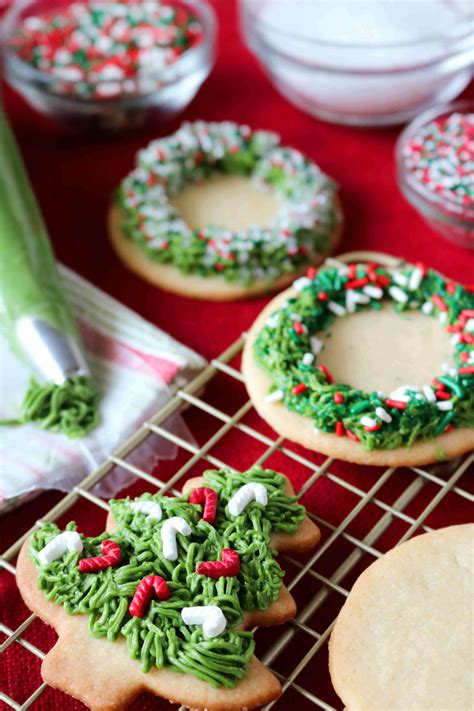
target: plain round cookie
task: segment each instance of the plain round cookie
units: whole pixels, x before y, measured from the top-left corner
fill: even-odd
[[[395,548],[371,565],[357,580],[337,619],[329,644],[329,668],[334,688],[346,706],[346,711],[391,711],[470,711],[474,703],[474,632],[474,524],[449,527],[419,536]]]
[[[342,217],[331,237],[328,250],[317,255],[317,260],[312,260],[311,264],[305,264],[299,269],[283,275],[274,280],[258,279],[246,286],[236,282],[228,282],[223,277],[215,276],[203,277],[193,274],[185,274],[176,267],[172,265],[156,262],[147,257],[139,246],[130,239],[126,238],[120,227],[120,210],[116,205],[112,205],[109,211],[108,220],[108,230],[111,243],[116,253],[127,268],[148,282],[163,289],[180,295],[197,299],[217,301],[229,301],[258,296],[278,291],[286,287],[299,277],[306,273],[309,265],[317,266],[325,260],[329,253],[333,251],[339,242],[343,231],[343,221]],[[335,203],[342,216],[342,210],[339,199],[335,197]]]
[[[275,297],[261,312],[248,332],[242,356],[242,372],[248,393],[258,414],[280,435],[309,449],[329,456],[354,463],[379,466],[418,466],[459,456],[474,449],[474,428],[458,428],[442,434],[435,439],[415,442],[411,447],[399,447],[391,450],[383,449],[368,451],[360,444],[346,437],[338,437],[334,434],[323,432],[315,433],[312,420],[288,409],[281,403],[269,403],[265,401],[272,382],[270,376],[256,362],[253,351],[254,344],[267,319],[289,298],[298,296],[298,292],[291,287]]]

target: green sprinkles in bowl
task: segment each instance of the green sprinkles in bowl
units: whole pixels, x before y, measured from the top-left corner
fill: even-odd
[[[359,442],[368,450],[408,447],[416,441],[434,438],[455,427],[474,427],[474,289],[447,281],[437,273],[420,265],[409,265],[397,271],[389,271],[374,264],[353,264],[341,268],[325,267],[316,274],[314,269],[293,284],[300,296],[287,300],[283,307],[270,316],[255,342],[254,350],[257,361],[272,378],[272,388],[265,398],[268,403],[283,402],[288,409],[313,420],[315,429]],[[368,393],[345,384],[335,383],[329,370],[318,360],[323,344],[316,334],[326,330],[335,318],[344,317],[366,308],[380,309],[382,300],[392,301],[396,311],[401,313],[416,306],[427,316],[436,317],[451,335],[454,365],[421,388],[408,385],[399,387],[387,396],[379,392]]]
[[[137,244],[150,260],[175,266],[185,274],[196,274],[204,277],[220,275],[227,281],[247,285],[256,279],[273,280],[313,261],[316,256],[326,251],[341,221],[339,209],[335,201],[337,186],[316,165],[295,149],[281,146],[278,135],[267,131],[253,131],[248,127],[229,122],[217,123],[194,122],[185,124],[172,136],[154,141],[138,154],[136,167],[124,180],[118,190],[116,200],[120,209],[120,226],[125,236]],[[283,203],[271,227],[252,227],[238,232],[212,225],[193,230],[180,216],[171,204],[170,197],[177,194],[188,184],[209,178],[216,173],[247,176],[258,186],[273,189]]]

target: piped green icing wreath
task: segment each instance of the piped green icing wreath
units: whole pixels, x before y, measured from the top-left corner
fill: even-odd
[[[90,634],[114,641],[120,636],[126,637],[130,656],[140,661],[142,670],[147,673],[152,667],[172,669],[193,675],[216,687],[233,687],[245,674],[254,649],[253,634],[236,628],[243,621],[243,611],[265,610],[279,597],[283,572],[277,562],[270,541],[271,532],[296,533],[305,515],[304,507],[284,493],[285,477],[273,471],[255,467],[242,474],[227,470],[205,472],[205,486],[178,498],[147,494],[136,499],[111,500],[110,505],[117,527],[115,534],[104,533],[94,539],[77,534],[75,523],[69,523],[62,534],[54,523],[46,523],[32,535],[29,554],[39,568],[38,585],[49,600],[64,607],[67,614],[88,614]]]
[[[194,122],[184,124],[175,134],[152,142],[138,154],[136,167],[122,182],[116,194],[120,215],[120,227],[124,235],[138,245],[145,255],[154,261],[175,266],[183,273],[203,276],[220,275],[227,281],[246,284],[257,278],[272,280],[313,260],[316,255],[326,251],[341,218],[334,198],[338,187],[316,165],[295,149],[281,146],[277,135],[267,131],[253,131],[248,127],[229,122],[217,123]],[[281,199],[282,205],[271,227],[257,226],[238,232],[211,225],[202,230],[194,229],[185,222],[170,203],[170,198],[191,183],[207,179],[216,173],[250,176],[257,186],[273,188]]]
[[[272,385],[265,401],[272,403],[283,402],[288,409],[312,419],[316,430],[349,437],[369,450],[408,447],[417,441],[434,438],[455,427],[474,427],[474,288],[461,286],[420,265],[407,265],[397,271],[389,271],[375,264],[353,264],[342,267],[324,267],[316,273],[313,269],[294,283],[298,296],[287,300],[283,307],[271,315],[256,339],[254,350],[256,360],[271,377]],[[412,385],[402,386],[392,393],[367,392],[334,381],[324,362],[319,334],[329,328],[335,318],[348,317],[361,309],[381,309],[383,300],[392,302],[397,313],[418,307],[427,316],[436,317],[451,335],[453,350],[453,364],[443,364],[444,372],[421,388]]]

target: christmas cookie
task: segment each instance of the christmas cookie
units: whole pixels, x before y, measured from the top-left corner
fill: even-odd
[[[394,549],[371,565],[357,580],[337,619],[329,644],[329,666],[333,685],[348,711],[359,709],[366,711],[392,710],[415,711],[468,711],[472,709],[474,694],[474,668],[472,616],[473,612],[473,576],[474,524],[454,526],[416,537]]]
[[[474,287],[464,287],[419,264],[389,270],[372,263],[360,263],[340,267],[326,266],[294,282],[293,287],[276,297],[263,311],[250,330],[244,350],[242,367],[248,391],[259,414],[280,434],[313,450],[353,462],[378,465],[418,465],[453,457],[472,450],[474,443]]]
[[[297,504],[288,480],[276,472],[255,467],[242,474],[228,470],[206,472],[202,478],[188,482],[181,498],[147,494],[135,499],[112,500],[106,532],[93,539],[78,533],[73,522],[62,531],[53,523],[45,523],[23,546],[18,560],[17,575],[19,588],[28,606],[58,632],[59,639],[42,664],[42,675],[45,682],[76,697],[93,709],[122,710],[144,690],[191,708],[229,711],[260,706],[280,696],[280,682],[255,658],[253,634],[245,629],[257,624],[277,624],[293,618],[296,604],[282,582],[283,572],[275,558],[277,550],[294,551],[310,550],[319,541],[320,531],[305,515],[304,507]]]
[[[121,183],[109,216],[109,230],[113,246],[126,265],[151,283],[183,295],[206,299],[231,300],[279,289],[289,284],[311,264],[319,264],[336,243],[340,235],[342,220],[336,186],[316,165],[295,149],[281,146],[277,134],[255,130],[229,122],[219,123],[186,123],[172,136],[154,141],[138,153],[136,167]]]

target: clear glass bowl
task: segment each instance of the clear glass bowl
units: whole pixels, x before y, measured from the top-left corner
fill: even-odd
[[[176,61],[160,69],[154,74],[147,74],[148,88],[132,93],[124,88],[115,97],[95,99],[78,96],[71,87],[63,87],[67,82],[62,81],[62,90],[58,90],[58,79],[49,73],[38,70],[20,58],[9,42],[25,18],[61,10],[71,4],[71,0],[18,0],[12,4],[3,22],[2,33],[5,77],[12,87],[36,110],[68,128],[83,130],[100,130],[115,132],[142,127],[152,121],[157,122],[167,120],[182,111],[191,101],[210,72],[214,62],[216,26],[215,15],[207,0],[179,0],[173,4],[182,6],[196,17],[202,28],[202,41],[186,50]]]
[[[396,151],[397,176],[399,188],[407,200],[421,215],[431,227],[444,237],[462,246],[474,249],[474,206],[462,206],[430,190],[417,178],[408,169],[403,156],[403,148],[420,130],[424,126],[436,119],[442,118],[454,112],[467,113],[474,113],[474,101],[459,101],[431,108],[412,121],[401,134],[397,142]]]
[[[403,4],[378,0],[353,1],[351,10],[336,0],[240,0],[240,14],[243,36],[249,48],[258,58],[277,89],[291,102],[308,113],[328,121],[357,126],[371,126],[395,124],[407,121],[432,105],[454,99],[470,81],[474,59],[474,45],[472,41],[474,10],[468,3],[444,3],[446,17],[434,17],[420,25],[420,18],[415,15],[426,9],[426,2],[415,0]],[[399,26],[389,18],[394,11],[404,13]],[[351,34],[351,23],[358,30]]]

